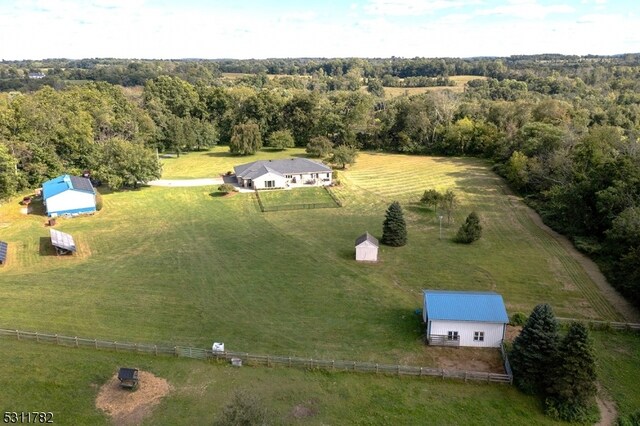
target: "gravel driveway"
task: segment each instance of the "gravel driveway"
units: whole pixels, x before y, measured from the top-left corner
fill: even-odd
[[[151,186],[176,187],[186,187],[203,186],[220,185],[224,183],[222,178],[203,178],[199,179],[195,179],[173,180],[162,179],[158,180],[150,181],[147,184]]]

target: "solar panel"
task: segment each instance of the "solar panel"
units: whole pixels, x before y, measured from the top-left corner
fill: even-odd
[[[6,242],[0,241],[0,263],[5,263],[7,255],[8,248],[8,244]]]
[[[76,248],[75,243],[72,236],[68,234],[58,231],[54,229],[50,229],[50,233],[52,245],[55,247],[66,251],[75,252]]]

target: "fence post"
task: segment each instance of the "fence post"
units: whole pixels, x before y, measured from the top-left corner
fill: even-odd
[[[356,371],[356,361],[354,361],[353,364],[353,371]]]
[[[288,357],[288,364],[290,368],[291,366],[291,357]]]
[[[400,365],[397,365],[397,375],[400,376]]]
[[[335,369],[335,360],[332,360],[332,371],[336,370]]]
[[[19,330],[15,330],[16,332],[17,340],[20,340],[20,334]]]
[[[466,384],[467,381],[467,372],[465,369],[464,374],[464,380]]]
[[[175,356],[179,356],[178,353],[178,351],[177,346],[174,346],[174,352]]]
[[[443,381],[445,377],[445,370],[443,369],[441,371]]]
[[[94,343],[96,351],[98,349],[97,340],[98,339],[94,339]]]
[[[157,345],[154,345],[154,352],[157,357],[158,354],[157,349]]]
[[[271,356],[267,355],[267,367],[270,367],[270,357]]]
[[[59,341],[58,334],[55,334],[56,344],[59,345]]]
[[[35,333],[36,337],[36,341],[39,342],[39,339],[38,332]]]
[[[424,375],[423,374],[423,367],[420,367],[420,376]]]
[[[116,341],[112,342],[114,343],[114,349],[117,353],[117,342]]]
[[[79,337],[75,336],[75,345],[77,349],[79,346],[78,342],[78,338]]]
[[[376,374],[380,373],[379,372],[379,365],[380,364],[376,363]]]

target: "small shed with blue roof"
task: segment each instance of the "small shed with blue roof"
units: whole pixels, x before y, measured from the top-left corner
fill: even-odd
[[[492,292],[448,291],[436,290],[424,290],[423,320],[426,326],[426,335],[430,345],[484,347],[500,347],[505,337],[506,326],[509,321],[502,295]]]
[[[93,186],[88,178],[66,175],[61,175],[44,183],[42,187],[42,195],[48,217],[55,217],[63,215],[69,215],[74,216],[80,214],[88,214],[96,212],[96,194]]]

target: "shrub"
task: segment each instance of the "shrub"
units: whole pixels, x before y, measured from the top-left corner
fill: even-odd
[[[98,192],[96,190],[96,211],[101,211],[103,207],[103,202],[102,195]]]
[[[223,184],[218,187],[218,191],[228,194],[236,191],[236,189],[233,185],[224,183],[226,184]]]
[[[214,425],[225,426],[268,425],[268,412],[258,397],[246,391],[236,391],[229,402],[225,406],[219,416],[214,420]]]
[[[478,216],[475,212],[471,212],[459,229],[457,234],[454,240],[459,243],[469,244],[477,240],[481,237],[482,229]]]
[[[510,325],[515,326],[523,326],[526,322],[528,318],[527,315],[521,312],[516,312],[511,316],[510,321]]]

